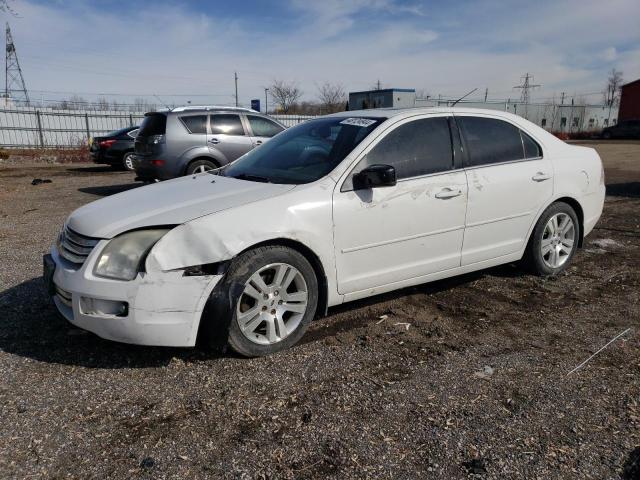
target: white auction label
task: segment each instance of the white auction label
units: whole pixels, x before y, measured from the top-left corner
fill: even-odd
[[[344,120],[340,122],[340,124],[349,125],[351,125],[363,127],[368,127],[377,122],[374,120],[366,118],[362,118],[352,117]]]

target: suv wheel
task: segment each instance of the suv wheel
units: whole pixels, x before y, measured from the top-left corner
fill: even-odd
[[[218,165],[211,161],[202,159],[200,160],[196,160],[189,164],[186,171],[187,175],[202,173],[218,168]]]

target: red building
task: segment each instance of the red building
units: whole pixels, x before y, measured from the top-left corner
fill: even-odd
[[[640,119],[640,79],[639,79],[626,84],[621,87],[621,95],[618,116],[618,122],[625,120],[631,120]]]

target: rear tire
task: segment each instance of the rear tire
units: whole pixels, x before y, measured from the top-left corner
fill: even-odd
[[[186,175],[191,175],[201,173],[219,168],[213,161],[202,159],[193,161],[189,164],[186,170]]]
[[[566,270],[577,249],[581,233],[579,221],[573,207],[563,202],[556,202],[549,206],[540,217],[533,231],[523,260],[525,264],[532,273],[542,276],[555,276]]]
[[[220,346],[222,338],[235,352],[247,357],[256,357],[268,355],[290,348],[298,342],[315,316],[318,302],[318,282],[313,268],[306,258],[295,250],[282,246],[264,246],[245,252],[233,260],[224,278],[216,288],[202,321],[206,323],[203,329],[204,339],[210,346]]]

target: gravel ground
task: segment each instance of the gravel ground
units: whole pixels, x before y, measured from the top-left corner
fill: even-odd
[[[640,256],[640,142],[591,143],[605,159],[609,194],[602,219],[566,274],[554,279],[533,278],[512,265],[404,290],[331,309],[329,316],[314,323],[298,347],[270,357],[250,360],[198,350],[136,347],[107,342],[71,326],[57,316],[41,285],[41,255],[47,251],[63,221],[74,208],[97,198],[134,187],[132,174],[86,165],[0,165],[0,478],[468,478],[640,478]],[[566,374],[624,329],[632,329],[573,375]],[[48,178],[53,182],[31,186],[33,178]]]

